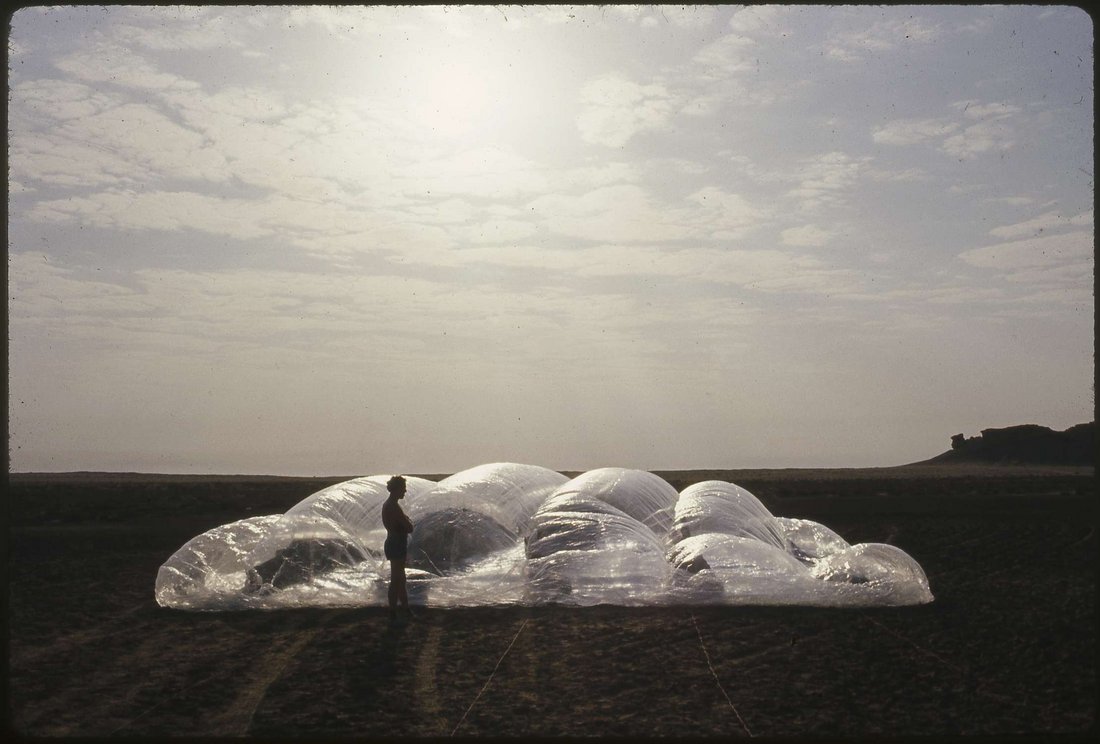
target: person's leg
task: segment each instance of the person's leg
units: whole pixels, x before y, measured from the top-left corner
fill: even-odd
[[[398,588],[397,596],[398,602],[408,613],[409,607],[407,592],[407,581],[405,571],[404,561],[400,561],[397,573],[398,577],[396,584]]]
[[[391,618],[396,615],[396,609],[400,595],[404,592],[404,561],[391,560],[391,577],[388,589],[388,598],[389,610]]]

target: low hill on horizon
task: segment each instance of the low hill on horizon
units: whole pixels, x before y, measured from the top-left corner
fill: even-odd
[[[1004,464],[1027,464],[1093,466],[1096,460],[1095,421],[1073,426],[1063,431],[1057,431],[1041,425],[1027,424],[1008,427],[983,429],[978,436],[966,438],[962,433],[951,436],[951,449],[935,457],[917,464],[989,463]]]
[[[951,449],[930,459],[890,466],[848,467],[779,467],[733,468],[727,467],[673,468],[653,468],[650,472],[680,480],[695,476],[704,479],[721,479],[724,474],[736,472],[752,473],[759,477],[793,477],[797,475],[833,473],[835,477],[849,477],[860,472],[876,476],[913,467],[936,465],[972,465],[982,468],[1001,465],[1092,467],[1096,466],[1095,422],[1088,422],[1057,431],[1041,425],[1028,424],[999,428],[983,429],[978,436],[967,438],[962,433],[951,436]],[[253,483],[262,481],[310,483],[318,488],[364,475],[298,475],[203,473],[157,473],[121,471],[63,471],[21,472],[8,469],[8,483],[69,483],[73,485],[104,484],[119,482],[150,481],[164,487],[195,482]],[[405,473],[438,481],[454,473]],[[561,473],[571,478],[581,474],[584,470],[559,469]]]

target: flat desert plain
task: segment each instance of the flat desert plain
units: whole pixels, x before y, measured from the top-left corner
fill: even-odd
[[[621,736],[830,738],[979,735],[1078,738],[1093,732],[1096,714],[1096,494],[1092,468],[929,465],[861,470],[657,471],[677,488],[716,477],[752,490],[775,515],[815,519],[851,542],[886,542],[902,548],[924,567],[936,600],[925,606],[844,610],[800,607],[531,608],[425,609],[413,623],[390,627],[383,608],[195,613],[161,609],[152,598],[157,569],[183,542],[208,529],[243,517],[281,512],[318,489],[344,479],[84,474],[9,474],[7,715],[9,732],[21,737],[299,737],[311,739],[428,736]]]

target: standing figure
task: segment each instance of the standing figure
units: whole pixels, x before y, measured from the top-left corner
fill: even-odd
[[[395,620],[397,616],[397,606],[399,602],[408,617],[413,617],[409,608],[406,586],[405,566],[407,558],[407,535],[413,531],[413,525],[398,503],[406,494],[406,481],[401,475],[395,475],[386,483],[389,495],[382,508],[382,521],[387,533],[384,545],[384,552],[391,565],[391,577],[388,593],[390,620]]]

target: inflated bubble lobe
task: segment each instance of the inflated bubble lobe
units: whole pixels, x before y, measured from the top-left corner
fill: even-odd
[[[933,601],[926,576],[917,562],[898,547],[879,544],[850,545],[828,527],[809,520],[774,516],[753,494],[735,484],[714,480],[693,484],[680,493],[653,472],[605,467],[572,478],[539,466],[493,462],[471,468],[437,482],[406,476],[407,494],[402,505],[414,524],[406,573],[411,603],[440,607],[527,604],[756,604],[830,606],[907,605]],[[314,493],[281,515],[253,517],[214,528],[190,540],[165,562],[156,576],[155,597],[162,606],[191,610],[386,605],[389,566],[382,553],[381,511],[389,475],[354,478]]]
[[[675,505],[672,538],[676,540],[710,532],[742,536],[756,539],[784,550],[789,549],[786,534],[776,519],[756,497],[748,491],[728,482],[712,480],[695,484],[684,489]]]

